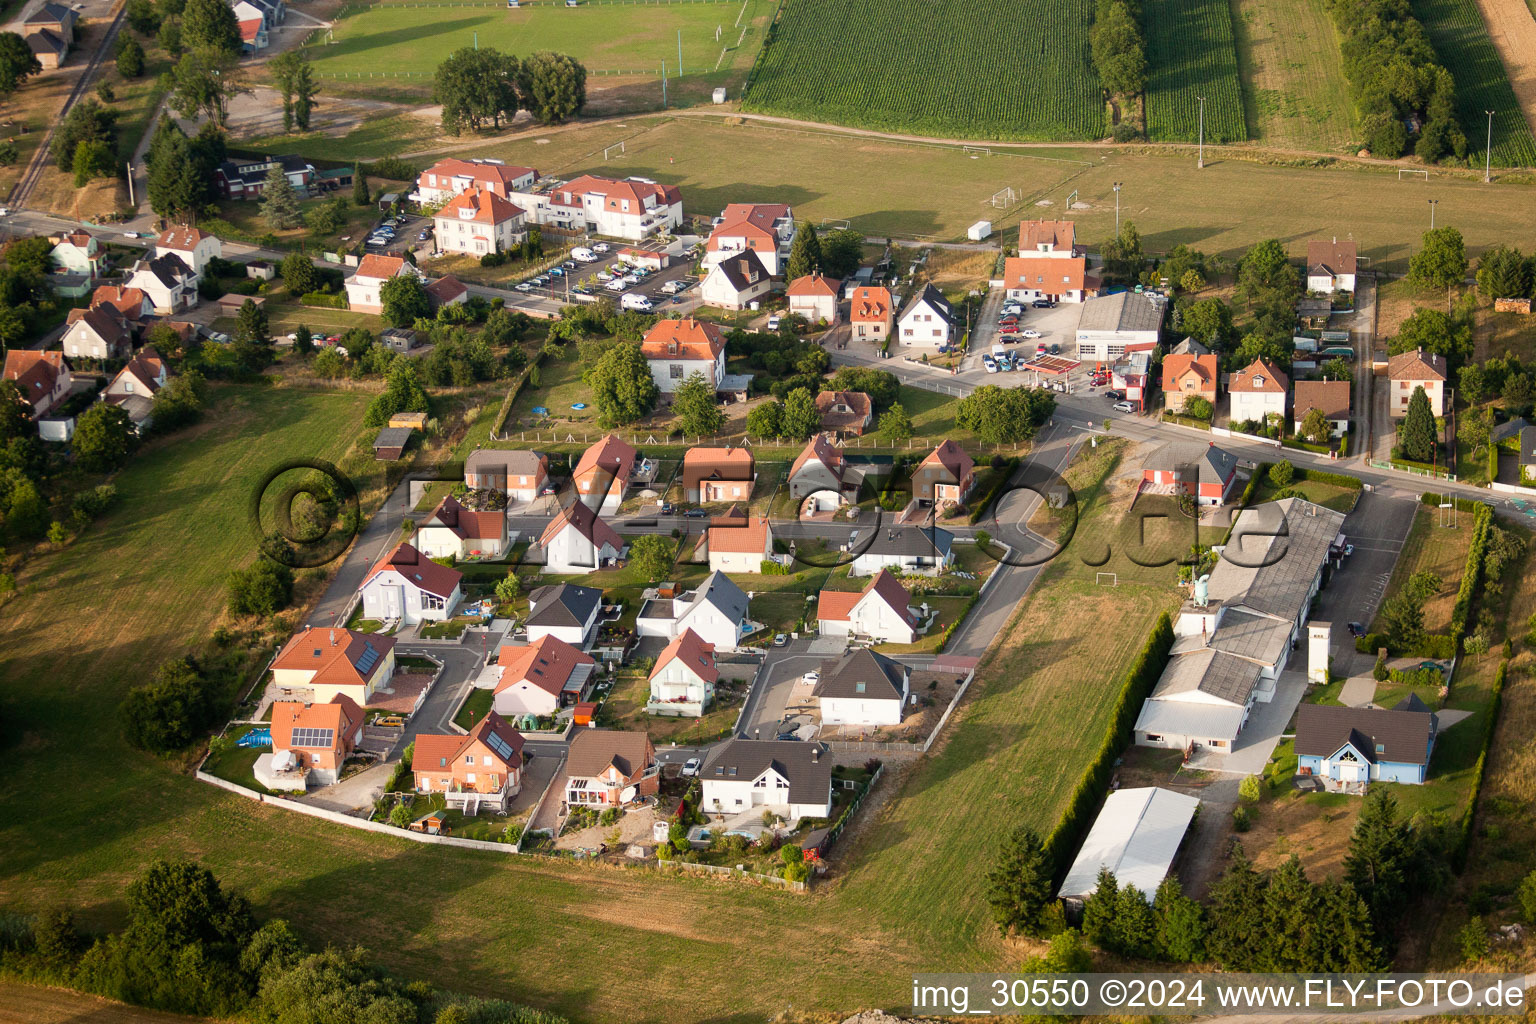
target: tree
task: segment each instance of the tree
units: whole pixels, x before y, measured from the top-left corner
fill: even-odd
[[[237,313],[235,335],[236,340],[257,345],[271,345],[269,321],[264,307],[256,303],[253,299],[247,298]]]
[[[1182,314],[1182,330],[1188,336],[1214,349],[1221,349],[1229,342],[1234,333],[1233,316],[1230,307],[1220,299],[1210,298],[1191,304]]]
[[[31,408],[15,381],[8,379],[0,379],[0,444],[7,444],[15,439],[31,437],[35,432],[31,419]]]
[[[1325,444],[1331,436],[1332,429],[1331,425],[1325,414],[1320,409],[1313,407],[1306,412],[1301,425],[1300,434],[1308,441],[1315,444]]]
[[[869,395],[876,410],[883,409],[896,400],[900,382],[891,372],[866,367],[846,366],[838,369],[827,385],[828,390],[862,392]]]
[[[1473,337],[1470,323],[1452,317],[1438,309],[1422,308],[1417,310],[1403,322],[1397,335],[1389,343],[1389,354],[1419,350],[1441,354],[1454,366],[1460,366],[1471,357],[1473,350]]]
[[[1053,871],[1049,855],[1039,836],[1033,829],[1018,825],[1004,838],[995,866],[986,876],[988,884],[987,898],[995,922],[1004,936],[1014,933],[1029,935],[1039,935],[1044,925],[1043,913],[1053,897],[1052,877]]]
[[[1353,382],[1353,370],[1349,362],[1341,357],[1333,357],[1323,364],[1322,373],[1324,379],[1329,380]]]
[[[274,165],[268,172],[264,180],[260,201],[261,214],[268,228],[275,231],[295,228],[302,222],[297,195],[286,173],[280,165]]]
[[[1002,388],[995,385],[983,385],[961,400],[956,413],[956,425],[972,431],[983,442],[991,444],[1010,444],[1033,437],[1036,431],[1054,412],[1056,402],[1050,391],[1040,388]]]
[[[291,131],[295,126],[301,131],[308,130],[317,89],[308,57],[302,50],[290,50],[269,61],[268,67],[282,95],[285,131]]]
[[[1119,945],[1115,951],[1125,956],[1140,958],[1151,958],[1159,955],[1158,934],[1158,917],[1144,895],[1135,885],[1127,885],[1119,890],[1115,911]]]
[[[42,67],[21,35],[13,32],[2,32],[0,36],[0,96],[9,96],[28,78],[41,73]]]
[[[1186,270],[1177,281],[1178,288],[1187,293],[1198,292],[1206,286],[1206,280],[1199,270],[1195,269]]]
[[[855,229],[848,228],[831,231],[819,240],[821,251],[821,269],[826,276],[841,280],[847,279],[857,271],[863,260],[864,250],[864,233]]]
[[[187,119],[205,115],[221,129],[227,125],[229,99],[250,91],[242,83],[240,67],[235,57],[225,51],[198,48],[186,50],[166,76],[163,84],[172,94],[170,102],[171,108]]]
[[[304,295],[317,290],[321,287],[321,276],[310,258],[299,250],[288,254],[280,264],[280,273],[291,298],[295,300]]]
[[[263,981],[258,992],[264,1019],[273,1024],[417,1024],[418,1007],[399,984],[366,964],[360,947],[346,952],[332,948],[306,957],[291,969],[278,973]]]
[[[1198,420],[1209,421],[1214,415],[1214,408],[1211,402],[1202,396],[1194,395],[1185,398],[1182,409],[1182,414]]]
[[[360,207],[368,207],[372,201],[366,175],[361,172],[360,164],[354,164],[354,175],[353,198],[354,204]]]
[[[819,238],[813,224],[801,222],[797,227],[785,269],[786,281],[792,281],[810,274],[821,266],[822,256]]]
[[[561,123],[578,115],[585,106],[586,99],[585,84],[587,73],[583,65],[568,55],[546,51],[536,53],[521,62],[516,75],[518,103],[537,120],[545,124]]]
[[[1407,410],[1398,432],[1399,446],[1405,458],[1420,462],[1431,462],[1437,449],[1435,416],[1423,386],[1416,386],[1408,404]]]
[[[696,371],[676,389],[673,404],[674,411],[679,418],[681,428],[685,435],[714,435],[724,426],[725,416],[716,403],[714,386],[701,373]]]
[[[429,399],[417,375],[416,367],[409,361],[397,360],[390,368],[384,392],[373,399],[365,413],[364,425],[371,428],[384,426],[391,417],[400,412],[427,412],[430,408]]]
[[[171,380],[155,394],[153,406],[153,423],[156,433],[168,433],[196,421],[200,416],[206,401],[206,381],[202,373],[194,368],[188,368]]]
[[[114,153],[102,140],[86,140],[79,143],[76,148],[72,163],[72,168],[75,187],[82,188],[95,178],[113,175],[116,169],[116,158]]]
[[[1101,867],[1094,891],[1084,900],[1082,915],[1082,931],[1087,938],[1101,948],[1113,952],[1119,952],[1124,948],[1122,940],[1121,921],[1119,914],[1119,887],[1117,877],[1106,867]]]
[[[270,616],[288,606],[292,601],[293,572],[288,566],[263,557],[250,567],[233,571],[227,581],[230,613],[237,616],[245,615]]]
[[[203,208],[210,197],[208,184],[201,176],[204,169],[201,161],[194,153],[194,146],[170,116],[161,116],[146,156],[147,183],[146,190],[151,208],[162,217],[185,216]]]
[[[1157,935],[1156,944],[1164,957],[1177,962],[1199,962],[1205,959],[1206,923],[1204,909],[1198,902],[1184,895],[1177,879],[1170,875],[1158,886],[1152,905],[1157,921]]]
[[[1414,600],[1411,594],[1398,593],[1384,603],[1381,610],[1381,618],[1384,630],[1392,647],[1402,650],[1413,650],[1423,641],[1424,633],[1422,603]]]
[[[1276,487],[1283,488],[1289,485],[1294,478],[1294,465],[1288,460],[1283,459],[1271,466],[1269,473],[1270,480]]]
[[[1263,961],[1267,938],[1264,933],[1265,884],[1239,846],[1234,849],[1232,861],[1224,875],[1210,890],[1210,926],[1206,939],[1208,953],[1227,971],[1255,971]]]
[[[305,216],[306,227],[314,235],[323,237],[339,233],[346,226],[346,207],[342,198],[333,196],[314,205]]]
[[[746,431],[748,435],[760,438],[774,438],[782,436],[782,427],[783,403],[777,399],[768,399],[752,409],[748,414],[746,420]]]
[[[127,24],[134,32],[147,37],[153,36],[159,30],[162,20],[161,14],[157,10],[153,0],[128,0],[124,7]],[[122,38],[129,38],[125,33]]]
[[[463,48],[453,53],[438,66],[434,80],[434,98],[442,107],[442,124],[445,131],[457,137],[465,128],[476,132],[488,123],[498,128],[503,117],[510,120],[519,108],[515,85],[520,65],[515,58],[488,47],[483,49]]]
[[[308,355],[314,351],[313,335],[307,325],[300,324],[294,334],[294,340],[293,351],[301,356]]]
[[[241,31],[232,7],[221,0],[187,0],[181,16],[182,45],[187,49],[225,55],[237,59],[242,49]]]
[[[129,690],[120,709],[128,741],[134,746],[158,754],[167,754],[184,749],[209,725],[217,714],[200,672],[190,659],[182,658],[162,663],[155,671],[150,682]]]
[[[614,426],[631,423],[654,410],[659,397],[659,391],[651,375],[648,363],[637,344],[632,342],[620,342],[609,347],[592,367],[583,373],[583,379],[590,388],[603,426]]]
[[[1517,898],[1521,919],[1527,924],[1536,924],[1536,870],[1532,870],[1524,877],[1518,889]]]
[[[1423,233],[1421,248],[1410,257],[1408,280],[1421,287],[1448,289],[1461,283],[1467,275],[1468,264],[1463,237],[1458,229],[1449,226],[1432,229]]]
[[[1458,388],[1461,396],[1470,408],[1480,404],[1493,390],[1487,371],[1482,366],[1475,364],[1468,364],[1461,367],[1458,373]]]
[[[99,141],[115,148],[117,111],[102,106],[96,99],[90,98],[73,104],[64,119],[57,127],[50,148],[50,155],[60,170],[72,171],[76,151],[80,143],[90,141]]]
[[[1104,245],[1101,253],[1106,274],[1116,280],[1136,281],[1146,261],[1139,232],[1131,221],[1127,221],[1121,228],[1118,236]]]
[[[1106,90],[1113,96],[1129,98],[1142,92],[1146,85],[1147,63],[1144,41],[1136,19],[1126,2],[1098,3],[1090,32],[1090,50],[1094,66]]]
[[[1503,244],[1499,244],[1486,251],[1479,260],[1476,275],[1477,288],[1486,299],[1530,297],[1532,287],[1531,263],[1519,249]]]
[[[116,56],[116,68],[123,77],[129,79],[135,79],[143,75],[145,64],[145,55],[142,45],[131,36],[124,35]]]
[[[380,289],[381,317],[390,327],[410,327],[419,318],[429,317],[431,313],[431,302],[421,278],[414,273],[401,273],[387,280]]]
[[[168,19],[162,22],[156,37],[158,43],[171,57],[180,59],[184,52],[182,42],[181,27],[178,20]]]
[[[1252,245],[1239,262],[1237,281],[1237,295],[1251,307],[1285,307],[1289,316],[1296,299],[1300,296],[1302,287],[1299,274],[1290,261],[1281,242],[1276,239],[1268,239]]]
[[[901,403],[894,403],[879,419],[876,433],[887,446],[894,446],[913,437],[916,429]]]
[[[118,469],[125,463],[133,448],[134,436],[133,428],[126,412],[121,407],[107,403],[96,403],[78,417],[72,445],[76,460],[82,469],[92,473],[105,473]]]
[[[808,388],[795,388],[785,397],[781,426],[782,436],[799,439],[808,438],[820,430],[820,414],[815,405],[814,397]]]
[[[673,570],[675,565],[673,547],[666,538],[655,534],[647,534],[637,538],[630,544],[629,562],[643,578],[653,582],[666,579]]]
[[[48,528],[50,519],[48,506],[35,482],[24,474],[20,469],[13,468],[6,471],[4,477],[0,479],[0,493],[4,493],[5,499],[3,522],[7,537],[20,540],[34,540],[42,536]]]
[[[294,124],[301,131],[308,131],[311,125],[312,113],[316,105],[315,98],[318,92],[318,86],[315,80],[311,64],[306,58],[299,66],[292,85],[294,94],[293,105]]]

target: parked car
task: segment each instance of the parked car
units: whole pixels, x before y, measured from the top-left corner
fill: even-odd
[[[1116,411],[1127,413],[1134,413],[1134,406],[1129,401],[1118,401],[1112,408]]]
[[[577,263],[573,260],[566,260],[560,265],[567,270],[573,270],[577,269]]]
[[[674,295],[682,291],[687,286],[678,280],[672,280],[663,284],[661,289],[663,293],[670,295]]]
[[[514,286],[515,290],[522,292],[528,292],[532,290],[533,286],[527,281],[523,281],[518,283]]]
[[[1348,622],[1348,629],[1351,635],[1357,639],[1366,635],[1366,629],[1362,623],[1355,621]]]
[[[617,292],[625,291],[629,286],[625,279],[616,277],[611,279],[605,284],[605,288],[610,291]]]
[[[775,738],[780,741],[799,741],[801,738],[796,732],[790,731],[788,732],[779,733]]]
[[[1039,343],[1036,348],[1035,355],[1038,356],[1045,355],[1047,351],[1045,343]]]
[[[1061,347],[1058,343],[1053,343],[1048,346],[1048,353],[1052,355],[1059,355],[1061,351]]]
[[[769,316],[766,325],[767,331],[777,331],[781,324],[782,320],[780,315],[776,313]]]
[[[1016,316],[1001,316],[998,321],[998,327],[1001,329],[1013,329],[1018,327],[1019,321]]]
[[[998,365],[996,360],[989,354],[983,354],[982,359],[982,364],[987,373],[994,373],[998,372]]]
[[[549,277],[562,278],[566,276],[566,271],[561,267],[553,267],[548,272]]]
[[[431,236],[432,232],[432,228],[423,228],[418,234],[418,241],[427,241]]]
[[[695,757],[689,759],[683,766],[680,774],[684,777],[693,777],[698,775],[702,765],[702,758]]]
[[[663,515],[670,515],[674,514],[676,510],[675,505],[669,502],[664,502],[658,506],[658,514]]]
[[[708,518],[710,514],[707,510],[695,508],[689,509],[683,514],[688,518]]]
[[[596,277],[599,282],[606,284],[616,279],[616,275],[607,270],[602,270],[597,273]]]
[[[819,683],[821,677],[819,671],[813,670],[804,674],[802,678],[805,683],[813,685]]]
[[[591,263],[597,261],[597,257],[592,250],[584,247],[576,247],[570,252],[573,260],[583,263]]]
[[[539,494],[542,496],[551,496],[557,494],[557,488],[551,484],[546,484],[540,489]]]
[[[592,251],[596,253],[607,253],[611,250],[611,246],[607,243],[603,242],[598,242],[591,246]]]
[[[654,306],[650,298],[642,294],[632,292],[624,295],[621,301],[621,308],[625,310],[648,311]]]
[[[783,633],[776,633],[772,642],[774,647],[782,647],[786,645],[788,641],[787,635]]]
[[[1020,332],[1021,337],[1030,340],[1038,339],[1042,336],[1040,330],[1029,328]]]
[[[1041,298],[1033,301],[1031,305],[1035,308],[1055,308],[1057,303],[1052,300]]]
[[[1125,394],[1123,391],[1115,389],[1111,389],[1104,392],[1104,397],[1109,400],[1116,401],[1121,400],[1125,398]]]

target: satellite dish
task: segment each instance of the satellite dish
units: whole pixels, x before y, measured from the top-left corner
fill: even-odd
[[[635,799],[637,792],[636,787],[632,786],[628,786],[620,793],[620,802],[626,804],[631,802]]]

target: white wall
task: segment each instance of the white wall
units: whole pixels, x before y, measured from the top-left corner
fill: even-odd
[[[898,725],[901,720],[902,701],[897,699],[841,698],[822,697],[820,703],[821,716],[824,724],[835,725]]]

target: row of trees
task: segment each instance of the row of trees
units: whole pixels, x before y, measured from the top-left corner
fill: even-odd
[[[455,137],[465,130],[478,131],[485,127],[500,128],[503,120],[510,121],[521,108],[543,124],[560,123],[577,115],[586,103],[586,68],[569,55],[542,51],[523,59],[489,48],[463,48],[454,52],[436,68],[433,97],[442,107],[443,129]]]
[[[864,239],[862,232],[852,229],[836,229],[822,238],[812,224],[802,223],[797,226],[795,236],[785,268],[786,280],[792,281],[818,271],[826,277],[842,280],[856,271],[862,262]]]
[[[1132,0],[1097,0],[1093,22],[1089,34],[1091,55],[1095,69],[1109,96],[1131,98],[1145,90],[1148,64],[1144,37],[1142,33],[1140,4]]]
[[[1240,331],[1233,308],[1217,297],[1199,299],[1192,293],[1205,285],[1206,257],[1192,250],[1184,252],[1177,266],[1186,289],[1174,304],[1173,321],[1175,328],[1219,354],[1225,367],[1236,370],[1262,357],[1280,368],[1290,368],[1294,353],[1295,304],[1304,292],[1300,273],[1290,261],[1281,242],[1272,238],[1253,245],[1238,262],[1235,298],[1252,315]]]

